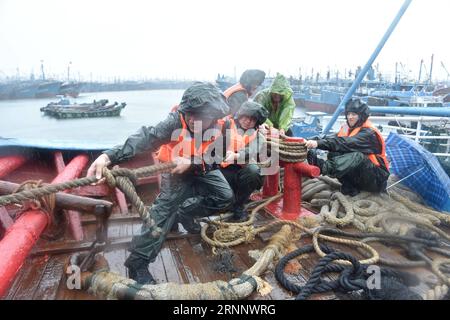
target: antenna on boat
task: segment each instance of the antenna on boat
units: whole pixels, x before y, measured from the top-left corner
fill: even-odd
[[[67,69],[67,82],[70,82],[70,66],[72,63],[73,62],[69,61]]]
[[[420,66],[419,70],[418,83],[420,83],[422,70],[423,63],[423,59],[421,59]]]
[[[43,60],[40,60],[41,64],[41,68],[42,80],[45,80],[45,75],[44,71]]]
[[[429,79],[428,83],[431,84],[432,82],[432,74],[433,68],[434,54],[432,54],[431,59],[430,70]]]
[[[407,9],[412,1],[413,0],[405,0],[405,1],[394,19],[386,32],[378,45],[365,65],[359,73],[356,78],[352,85],[343,98],[333,115],[330,121],[321,133],[327,134],[330,130],[336,121],[338,117],[343,110],[346,103],[352,96],[358,86],[365,76],[370,67],[371,66],[382,49],[384,45],[397,25],[404,13]]]

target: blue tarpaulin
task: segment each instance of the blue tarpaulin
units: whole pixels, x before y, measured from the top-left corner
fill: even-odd
[[[386,152],[390,162],[391,168],[391,172],[400,178],[405,178],[402,183],[417,193],[422,197],[426,204],[440,211],[445,211],[450,212],[450,178],[443,169],[435,156],[416,142],[391,132],[386,140]]]

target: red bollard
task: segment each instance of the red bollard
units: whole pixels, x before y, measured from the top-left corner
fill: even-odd
[[[302,208],[301,205],[301,188],[302,176],[316,177],[320,175],[320,169],[316,167],[303,162],[297,163],[286,163],[284,167],[285,171],[284,180],[284,189],[290,192],[284,192],[283,199],[283,206],[281,218],[288,220],[294,220],[302,216],[311,215],[309,211]]]
[[[302,176],[315,177],[320,176],[320,170],[318,167],[309,165],[305,162],[299,162],[295,163],[289,162],[282,162],[281,164],[284,168],[284,191],[283,198],[267,205],[266,209],[272,214],[281,219],[288,220],[295,220],[300,217],[313,215],[314,213],[306,209],[301,206],[301,186]],[[262,198],[276,195],[278,191],[279,173],[271,176],[267,176],[265,182],[262,194]],[[286,141],[301,142],[305,139],[299,138],[287,137]],[[258,196],[251,198],[254,200],[259,200]]]
[[[14,280],[16,274],[19,270],[27,257],[28,253],[29,253],[48,223],[47,215],[40,211],[36,210],[32,210],[20,216],[15,222],[7,231],[0,243],[0,250],[1,254],[0,263],[0,298],[2,298]]]
[[[12,172],[16,169],[21,166],[26,162],[26,158],[22,156],[8,156],[4,157],[0,157],[0,177],[1,178],[7,175]]]
[[[309,211],[301,207],[301,186],[302,176],[305,175],[311,177],[315,177],[320,175],[320,169],[303,162],[291,163],[290,161],[283,164],[284,170],[284,184],[283,207],[279,217],[286,220],[294,220],[302,216],[307,216],[313,214]],[[304,138],[287,137],[284,141],[295,142],[303,142]]]

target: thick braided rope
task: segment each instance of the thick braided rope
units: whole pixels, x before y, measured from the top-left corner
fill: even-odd
[[[93,272],[85,272],[81,274],[81,284],[83,289],[99,297],[111,299],[133,299],[138,300],[161,299],[177,300],[180,299],[187,300],[240,299],[246,298],[256,290],[263,295],[269,293],[271,289],[269,284],[263,280],[258,276],[265,272],[274,259],[280,252],[284,252],[292,236],[291,228],[287,227],[283,227],[279,232],[272,237],[269,245],[264,248],[262,255],[251,268],[245,271],[239,278],[235,278],[227,282],[219,280],[203,283],[182,284],[170,283],[164,283],[153,285],[139,285],[135,281],[107,271],[109,269],[105,268],[105,261],[103,256],[97,256],[95,260],[103,260],[103,263],[96,262]]]
[[[49,184],[42,187],[30,190],[26,190],[13,194],[2,196],[0,198],[0,206],[4,206],[10,204],[17,204],[29,200],[40,198],[44,196],[66,190],[89,185],[97,182],[98,180],[95,176],[91,176],[56,184]],[[132,170],[123,168],[114,169],[110,171],[112,176],[116,177],[119,176],[143,177],[162,172],[166,172],[172,169],[176,166],[174,163],[170,162],[150,166]]]
[[[395,200],[401,203],[407,207],[415,212],[434,216],[440,220],[446,222],[444,223],[450,224],[450,214],[447,213],[447,214],[436,211],[423,205],[419,204],[413,202],[407,198],[401,195],[397,192],[390,192],[389,195]]]
[[[425,300],[440,300],[447,294],[449,289],[447,285],[443,284],[445,285],[438,285],[434,287],[434,288],[427,291],[425,295],[424,295],[421,297]]]
[[[402,216],[386,216],[382,218],[385,222],[388,220],[397,220],[410,222],[427,228],[436,233],[443,238],[450,241],[450,236],[445,232],[440,229],[427,220],[420,217]]]
[[[364,248],[370,255],[370,258],[359,262],[363,264],[372,264],[377,262],[379,258],[377,251],[368,245],[360,241],[327,236],[325,235],[319,235],[319,233],[307,228],[303,225],[295,221],[277,220],[258,228],[255,228],[246,222],[233,224],[233,223],[216,222],[215,224],[229,229],[228,231],[237,235],[236,237],[230,236],[225,238],[229,241],[221,241],[217,239],[212,239],[207,236],[208,224],[202,225],[201,236],[204,241],[213,247],[225,248],[229,248],[243,243],[247,243],[253,240],[257,234],[261,233],[278,226],[283,225],[288,225],[296,228],[308,234],[313,236],[313,243],[315,240],[315,248],[318,254],[323,257],[325,254],[320,250],[318,242],[318,237],[328,241]],[[254,215],[265,206],[279,197],[279,194],[277,196],[270,198],[254,209],[253,208],[252,215]]]
[[[319,237],[324,240],[328,241],[362,248],[366,250],[371,256],[370,258],[359,261],[359,263],[364,264],[376,264],[379,260],[379,254],[375,249],[363,242],[354,240],[331,237],[324,235],[320,235],[322,228],[318,228],[313,234],[312,240],[314,248],[317,254],[322,257],[325,257],[326,253],[324,253],[321,249],[318,241]],[[337,260],[336,263],[347,265],[349,264],[349,261],[343,260]]]
[[[284,287],[293,292],[298,294],[296,300],[305,300],[313,293],[320,293],[329,291],[333,291],[339,288],[345,289],[347,291],[352,291],[361,289],[360,285],[356,287],[353,283],[349,282],[350,279],[343,279],[348,277],[353,273],[361,275],[363,268],[356,258],[346,253],[336,251],[328,246],[320,245],[322,250],[328,253],[326,256],[321,258],[314,268],[307,282],[304,286],[297,285],[289,281],[284,274],[284,268],[290,260],[301,255],[314,251],[313,245],[307,245],[294,251],[283,257],[276,266],[275,274],[276,278]],[[348,269],[349,272],[342,273],[338,281],[325,281],[321,279],[322,274],[330,272],[342,272]],[[350,269],[341,265],[337,265],[331,264],[334,260],[344,259],[352,264],[352,268]]]
[[[52,240],[62,235],[64,228],[55,228],[55,219],[56,221],[55,210],[56,198],[54,194],[52,194],[30,201],[22,206],[21,212],[18,213],[15,217],[16,220],[24,212],[30,208],[34,210],[39,210],[45,214],[47,218],[47,222],[45,231],[41,235],[41,237],[48,240]],[[34,181],[36,180],[28,180],[21,183],[13,192],[20,192],[26,190],[32,190],[41,186],[42,184],[42,180]]]
[[[432,263],[431,267],[433,272],[447,285],[450,286],[450,278],[446,275],[440,270],[443,265],[447,265],[450,264],[450,259],[435,259]]]

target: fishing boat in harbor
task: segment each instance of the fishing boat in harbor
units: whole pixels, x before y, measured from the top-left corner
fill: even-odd
[[[62,83],[59,89],[59,95],[68,96],[72,97],[73,98],[77,98],[84,84],[79,82],[66,82]]]
[[[120,116],[121,111],[126,105],[126,103],[119,104],[118,101],[108,105],[108,100],[104,99],[97,101],[94,100],[92,103],[84,103],[80,104],[72,103],[66,98],[62,98],[59,102],[55,103],[54,102],[50,103],[46,106],[39,109],[46,114],[45,115],[51,116],[59,119],[82,118],[103,117],[107,117]]]

